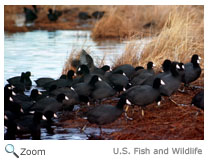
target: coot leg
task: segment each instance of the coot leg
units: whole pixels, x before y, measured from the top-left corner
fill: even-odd
[[[102,130],[101,126],[99,126],[100,132],[100,137],[102,134]]]
[[[126,120],[133,120],[133,118],[129,117],[127,114],[129,108],[128,104],[125,109],[125,114]]]

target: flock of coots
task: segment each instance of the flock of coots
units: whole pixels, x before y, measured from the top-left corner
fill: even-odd
[[[63,74],[59,79],[47,78],[45,77],[35,80],[37,87],[46,90],[41,92],[37,89],[31,89],[32,83],[30,79],[31,73],[29,72],[22,72],[21,76],[10,78],[4,88],[4,124],[6,128],[5,135],[5,139],[15,139],[27,134],[30,139],[41,139],[41,135],[40,128],[46,128],[48,133],[53,133],[51,127],[58,114],[64,114],[67,112],[75,112],[74,107],[76,105],[80,105],[80,112],[84,106],[88,110],[82,114],[84,119],[93,124],[97,124],[101,128],[102,125],[108,124],[113,122],[119,118],[125,110],[127,111],[128,107],[136,105],[142,108],[142,116],[144,116],[144,110],[146,106],[155,102],[159,105],[161,101],[167,99],[162,96],[166,96],[177,105],[179,104],[172,100],[172,94],[179,90],[182,82],[187,87],[194,81],[200,77],[201,69],[199,64],[200,58],[197,54],[192,55],[191,62],[185,64],[175,61],[165,60],[162,64],[162,68],[163,72],[157,73],[153,70],[154,65],[151,61],[147,63],[147,69],[141,66],[133,67],[132,65],[126,64],[118,66],[112,69],[107,65],[100,68],[96,67],[90,55],[85,52],[81,54],[80,61],[73,61],[77,63],[76,72],[70,69],[66,75]],[[200,91],[191,101],[192,104],[204,110],[204,92]],[[117,105],[105,104],[101,104],[105,99],[118,100]],[[25,95],[25,90],[31,90],[30,96]],[[126,109],[123,108],[126,104]]]
[[[32,9],[24,7],[25,21],[26,23],[30,23],[35,21],[38,17],[38,14],[39,10],[38,10],[36,5],[32,5]],[[84,12],[82,11],[78,13],[78,18],[81,20],[86,20],[94,18],[95,19],[100,19],[104,16],[105,12],[103,11],[94,11],[91,15],[87,12]],[[55,9],[49,8],[48,11],[48,15],[47,13],[48,20],[52,22],[56,22],[58,19],[63,13],[64,12]]]

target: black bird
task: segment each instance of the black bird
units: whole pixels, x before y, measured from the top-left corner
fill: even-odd
[[[132,85],[142,85],[149,80],[152,80],[154,77],[155,73],[153,69],[154,66],[156,66],[152,63],[154,62],[148,62],[147,65],[147,69],[141,69],[141,68],[132,75],[131,80],[132,81],[130,81]]]
[[[50,8],[48,11],[48,15],[47,15],[49,20],[52,21],[57,21],[57,20],[62,14],[62,12],[60,11],[54,10],[54,11]]]
[[[37,83],[37,87],[42,87],[47,83],[54,81],[54,79],[52,78],[48,78],[42,77],[44,78],[37,78],[39,79],[35,80],[36,85]]]
[[[85,20],[90,19],[92,17],[86,12],[79,12],[78,17],[80,18],[78,19]]]
[[[165,83],[165,85],[160,88],[160,91],[163,96],[168,96],[170,100],[176,104],[173,100],[170,99],[170,96],[179,89],[180,85],[181,85],[181,81],[184,74],[184,67],[182,63],[172,62],[170,71],[171,71],[170,73],[166,75],[161,78]]]
[[[124,65],[117,66],[117,67],[113,69],[113,72],[117,72],[118,70],[122,70],[126,75],[129,79],[135,71],[135,69],[132,65],[128,64],[124,64]]]
[[[124,90],[124,88],[126,88],[128,86],[129,82],[129,80],[125,73],[121,70],[117,70],[119,71],[105,73],[105,81],[111,85],[116,91],[120,92]]]
[[[91,79],[89,83],[84,82],[76,84],[72,87],[79,96],[83,96],[87,97],[90,96],[90,95],[94,89],[95,85],[95,83],[99,80],[100,80],[98,76],[96,75],[94,75]]]
[[[194,54],[191,59],[191,62],[189,63],[187,63],[183,66],[185,66],[185,74],[182,80],[183,83],[187,86],[188,86],[188,84],[196,80],[200,77],[201,71],[200,64],[199,66],[200,60],[201,58],[196,54]]]
[[[46,119],[41,112],[37,112],[37,111],[32,115],[27,115],[23,116],[16,121],[16,122],[19,127],[18,133],[22,135],[23,134],[30,134],[33,140],[40,140],[41,138],[41,132],[40,130],[41,124],[40,124],[42,119]]]
[[[38,18],[37,14],[38,12],[36,5],[32,5],[33,9],[31,9],[24,7],[24,11],[25,17],[26,21],[25,19],[26,23],[31,22],[32,22]]]
[[[87,118],[88,121],[93,124],[97,124],[99,126],[100,130],[100,136],[102,133],[101,125],[103,125],[108,124],[113,122],[120,117],[124,110],[123,109],[124,105],[127,103],[126,98],[125,96],[121,96],[119,101],[118,102],[116,106],[110,105],[109,104],[99,105],[95,107],[94,108],[89,110],[86,114]]]
[[[200,109],[204,110],[204,90],[201,91],[194,96],[192,100],[192,104],[199,108],[202,108]]]
[[[96,11],[92,13],[92,17],[96,19],[100,19],[104,16],[105,12],[103,11]]]
[[[146,85],[134,86],[129,89],[128,90],[124,92],[124,94],[128,100],[129,100],[131,104],[141,106],[142,108],[142,115],[144,115],[144,111],[143,109],[148,105],[152,103],[158,99],[160,95],[160,87],[161,85],[165,85],[164,81],[159,78],[156,78],[153,83],[153,86]]]
[[[53,85],[57,86],[57,88],[65,87],[69,86],[69,87],[73,84],[73,80],[74,72],[73,70],[69,70],[66,76],[66,78],[62,78],[63,76],[62,74],[61,77],[58,79],[44,84],[43,87],[44,89],[49,90]]]
[[[56,98],[50,97],[46,97],[42,99],[35,103],[36,104],[32,107],[31,111],[32,110],[44,113],[47,111],[51,110],[52,111],[55,113],[63,109],[62,108],[62,107],[64,100],[69,100],[68,97],[64,94],[62,93],[58,95],[57,96]]]

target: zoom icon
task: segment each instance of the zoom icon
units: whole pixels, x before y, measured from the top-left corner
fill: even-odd
[[[15,147],[11,144],[7,144],[5,147],[5,151],[8,153],[13,153],[15,157],[19,158],[19,156],[15,153],[14,148]]]

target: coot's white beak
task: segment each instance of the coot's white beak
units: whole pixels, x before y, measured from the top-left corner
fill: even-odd
[[[125,76],[127,75],[123,72],[123,74],[121,75]]]
[[[89,103],[88,101],[87,106],[90,106],[90,102]]]
[[[65,100],[69,100],[70,99],[66,96],[65,95]]]
[[[98,80],[101,81],[103,80],[99,77]]]
[[[185,67],[186,66],[182,65],[182,68],[185,69]]]
[[[13,102],[12,96],[11,98],[10,96],[9,101]]]
[[[36,112],[34,111],[29,111],[30,114],[34,114]]]
[[[42,94],[39,90],[38,93],[39,95],[43,95]]]
[[[12,95],[16,96],[16,93],[12,91]]]
[[[17,130],[20,130],[21,129],[20,126],[17,126]]]
[[[5,114],[4,116],[4,119],[7,120],[8,120],[8,118]]]
[[[153,67],[156,67],[155,63],[154,65],[153,63]]]
[[[54,118],[58,118],[57,114],[54,113]]]
[[[199,58],[197,61],[198,65],[200,62]]]
[[[123,88],[123,91],[126,91],[126,88]]]
[[[161,81],[161,85],[165,85],[164,81],[162,79]]]
[[[12,85],[11,84],[11,88],[14,89],[16,87]]]
[[[159,101],[158,100],[157,105],[160,106],[161,102]]]
[[[21,113],[24,113],[24,110],[22,108],[20,109]]]
[[[200,60],[203,58],[199,57],[197,58]]]
[[[76,90],[72,87],[69,88],[74,91]]]
[[[45,120],[47,120],[47,118],[43,115],[42,114],[42,119]]]
[[[177,63],[176,68],[179,69],[180,69],[179,65]]]
[[[80,66],[78,69],[78,72],[82,71],[81,70]]]
[[[127,98],[126,100],[126,104],[131,105],[131,103]]]

